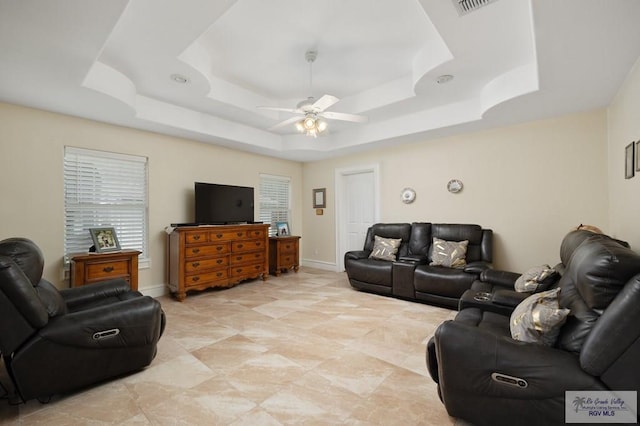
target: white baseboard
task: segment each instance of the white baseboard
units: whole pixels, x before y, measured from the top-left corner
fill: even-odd
[[[338,267],[335,263],[320,261],[308,259],[302,259],[301,265],[304,266],[317,269],[326,270],[335,272],[339,272]]]
[[[147,295],[153,297],[158,297],[163,296],[169,293],[167,285],[163,284],[159,284],[161,285],[150,286],[152,287],[139,288],[139,290],[143,295]]]

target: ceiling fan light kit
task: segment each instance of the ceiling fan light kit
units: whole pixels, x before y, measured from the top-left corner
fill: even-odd
[[[345,113],[324,111],[339,101],[340,99],[331,95],[326,94],[316,100],[312,95],[298,103],[295,109],[287,108],[263,106],[258,108],[304,115],[302,118],[294,117],[283,121],[269,128],[268,130],[274,130],[294,123],[296,130],[305,135],[316,137],[328,129],[328,124],[327,119],[361,123],[366,123],[369,119],[365,116]],[[305,58],[310,67],[309,81],[310,91],[312,87],[312,65],[317,57],[317,51],[313,50],[308,50],[305,54]]]

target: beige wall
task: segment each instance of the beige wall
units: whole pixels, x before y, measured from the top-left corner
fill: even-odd
[[[173,222],[193,222],[193,182],[200,181],[258,187],[260,173],[292,177],[293,216],[290,224],[295,230],[301,227],[301,187],[302,167],[300,163],[245,153],[187,140],[26,108],[0,103],[0,193],[2,197],[0,208],[0,239],[15,236],[32,238],[43,250],[46,262],[45,277],[61,288],[69,285],[62,281],[63,230],[64,216],[62,164],[65,145],[145,156],[149,157],[149,222],[151,267],[140,271],[140,290],[155,293],[162,290],[165,283],[165,240],[164,227]]]
[[[625,179],[625,147],[632,142],[640,140],[640,59],[631,71],[626,81],[609,107],[608,121],[609,153],[608,159],[609,175],[609,191],[610,197],[609,212],[611,233],[616,236],[629,242],[635,250],[640,249],[640,172],[635,172],[635,176],[630,179]]]
[[[302,254],[304,260],[336,265],[335,208],[335,169],[380,164],[381,222],[424,221],[458,223],[476,223],[495,231],[495,267],[519,271],[543,263],[555,264],[559,259],[559,243],[570,228],[582,223],[596,225],[607,230],[608,223],[606,111],[600,110],[591,112],[480,132],[375,150],[362,154],[305,164],[303,171],[303,233],[305,242]],[[324,216],[316,216],[311,206],[311,188],[328,187],[328,203]],[[416,201],[409,205],[401,203],[400,192],[405,187],[413,187],[417,193]],[[464,190],[456,195],[446,191],[446,184],[452,178],[463,180]]]

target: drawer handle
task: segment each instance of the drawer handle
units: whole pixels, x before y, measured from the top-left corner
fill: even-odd
[[[292,247],[290,245],[286,245],[285,248],[288,249]]]
[[[240,237],[243,235],[242,232],[237,232],[237,236]]]
[[[223,263],[223,260],[222,259],[218,259],[217,262],[217,264],[219,264]]]
[[[257,242],[255,243],[256,247],[259,247],[261,244],[261,242]]]
[[[222,246],[218,246],[217,245],[216,250],[220,251],[224,248]]]
[[[195,248],[197,249],[192,249],[192,253],[196,254],[200,252],[200,249]]]
[[[195,268],[199,267],[200,263],[198,262],[194,262],[193,261],[192,266]]]
[[[223,234],[218,233],[217,235],[216,233],[216,237],[218,238],[222,238]]]
[[[219,271],[216,275],[217,277],[221,277],[223,274],[220,272]]]
[[[243,248],[243,244],[238,244],[237,247],[239,248]]]
[[[198,240],[200,239],[200,235],[194,235],[193,238],[194,240]]]
[[[114,269],[114,267],[110,266],[103,268],[103,270],[105,273],[109,273],[113,271]]]
[[[236,272],[240,273],[241,272],[244,270],[242,268],[238,268],[237,270],[236,268]]]
[[[199,276],[194,276],[196,277],[192,277],[192,281],[195,282],[199,281],[200,277],[199,279]]]
[[[261,254],[259,253],[257,253],[253,256],[256,258],[260,258],[261,256]]]

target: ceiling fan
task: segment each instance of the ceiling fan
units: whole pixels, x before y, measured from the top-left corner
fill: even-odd
[[[327,129],[328,125],[327,120],[337,120],[353,122],[364,123],[368,121],[368,117],[361,115],[350,114],[330,111],[325,111],[330,107],[340,101],[340,99],[331,95],[325,94],[317,100],[311,96],[297,104],[296,108],[287,108],[264,106],[260,106],[257,108],[292,113],[297,115],[281,122],[269,128],[268,130],[274,130],[295,123],[296,128],[302,133],[316,137]],[[313,50],[308,50],[305,54],[305,59],[310,65],[310,90],[312,86],[312,65],[317,57],[317,51]]]

